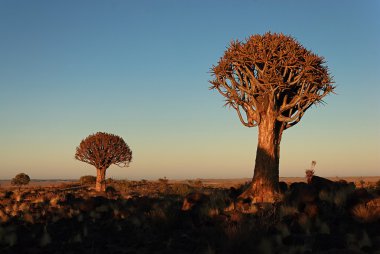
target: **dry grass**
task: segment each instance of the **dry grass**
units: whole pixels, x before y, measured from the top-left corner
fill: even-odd
[[[352,215],[358,220],[362,222],[368,223],[372,223],[380,220],[380,197],[377,198],[372,200],[366,203],[361,203],[353,207],[351,210]]]

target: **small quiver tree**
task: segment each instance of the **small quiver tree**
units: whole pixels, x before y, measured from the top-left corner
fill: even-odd
[[[11,185],[14,186],[18,186],[20,191],[22,185],[28,185],[30,181],[30,177],[26,174],[24,173],[20,173],[16,175],[11,181]]]
[[[292,37],[269,32],[263,35],[253,35],[244,42],[238,41],[232,41],[217,65],[212,67],[211,72],[214,78],[209,82],[213,85],[209,87],[218,91],[226,100],[226,104],[236,110],[239,118],[244,126],[253,127],[258,126],[259,131],[254,174],[250,188],[242,194],[243,198],[252,197],[255,202],[273,202],[278,191],[280,144],[283,131],[297,124],[301,119],[306,111],[314,104],[322,102],[322,98],[334,90],[330,76],[323,57],[317,55],[306,49]]]
[[[76,159],[87,163],[94,166],[97,170],[96,187],[96,191],[104,192],[106,189],[106,183],[105,179],[106,171],[110,165],[114,164],[120,167],[127,167],[131,161],[132,157],[132,152],[129,147],[122,138],[116,135],[100,132],[89,136],[81,141],[80,145],[76,148],[76,152],[75,157]]]

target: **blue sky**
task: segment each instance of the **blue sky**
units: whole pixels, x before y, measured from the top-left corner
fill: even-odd
[[[380,30],[380,3],[375,1],[147,1],[15,1],[0,0],[0,178],[9,178],[20,172],[28,173],[32,178],[76,178],[82,175],[96,173],[92,166],[74,160],[75,147],[88,135],[98,131],[104,131],[122,136],[134,151],[134,158],[129,168],[111,167],[106,174],[112,178],[153,179],[165,176],[169,178],[223,178],[252,176],[257,142],[257,129],[242,126],[234,111],[223,107],[223,98],[214,91],[209,91],[210,68],[222,55],[231,40],[243,40],[252,34],[262,34],[268,31],[285,33],[294,37],[307,48],[325,57],[337,86],[336,94],[326,97],[326,105],[311,108],[299,124],[284,133],[281,147],[280,176],[301,176],[312,160],[317,160],[316,173],[323,176],[378,175],[380,162],[380,104],[379,100],[380,70]]]

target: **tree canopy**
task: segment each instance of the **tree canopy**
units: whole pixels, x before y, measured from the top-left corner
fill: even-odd
[[[24,173],[20,173],[16,175],[11,181],[11,185],[17,186],[21,187],[20,186],[29,184],[30,180],[30,177],[26,174]]]
[[[236,110],[240,120],[246,127],[253,127],[259,124],[263,115],[270,111],[278,121],[286,123],[284,129],[291,127],[300,121],[306,111],[311,105],[321,102],[323,97],[333,91],[332,81],[323,57],[318,56],[305,48],[291,36],[269,32],[263,35],[252,35],[245,42],[233,41],[220,59],[217,65],[212,67],[211,72],[215,78],[209,82],[212,84],[211,89],[215,89],[226,98],[226,105],[230,106]]]
[[[122,138],[116,135],[100,132],[95,133],[97,134],[93,134],[81,141],[80,145],[76,149],[75,159],[88,163],[92,165],[98,169],[107,169],[110,165],[114,164],[118,166],[123,167],[128,166],[132,158],[132,151]]]
[[[105,192],[106,188],[106,183],[105,179],[106,171],[110,165],[114,164],[120,167],[128,166],[132,158],[132,151],[122,138],[116,135],[102,132],[97,132],[97,133],[90,135],[86,138],[82,140],[80,144],[76,149],[75,157],[76,159],[87,163],[94,166],[97,172],[96,183],[96,190]]]

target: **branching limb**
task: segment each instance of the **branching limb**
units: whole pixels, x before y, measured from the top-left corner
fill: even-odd
[[[244,120],[244,118],[241,113],[239,104],[236,106],[234,105],[231,106],[235,109],[242,124],[247,127],[254,127],[258,125],[260,123],[254,119],[250,116],[249,112],[243,108],[246,114],[247,120]]]

